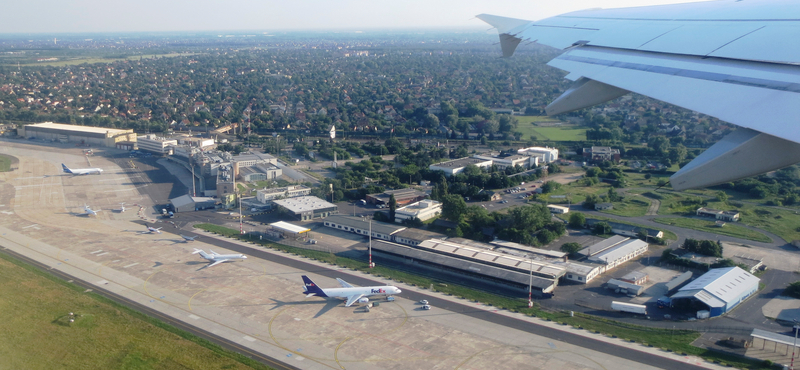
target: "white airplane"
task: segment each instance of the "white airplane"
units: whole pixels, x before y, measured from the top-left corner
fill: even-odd
[[[323,289],[319,287],[307,276],[303,275],[302,278],[304,282],[304,293],[307,298],[313,296],[339,298],[346,300],[345,307],[349,307],[354,303],[369,303],[369,296],[383,295],[388,296],[402,293],[400,289],[394,286],[377,286],[355,287],[341,279],[337,278],[342,288],[333,288]]]
[[[213,262],[205,267],[212,267],[221,263],[237,259],[247,259],[247,256],[240,254],[228,254],[226,255],[218,254],[212,250],[210,250],[210,254],[203,251],[203,250],[195,248],[195,251],[191,254],[200,254],[202,258],[203,258],[211,262]]]
[[[118,210],[120,213],[124,213],[126,209],[124,206],[125,203],[123,202],[124,203],[120,203],[121,208]]]
[[[144,233],[148,233],[150,234],[154,233],[161,234],[161,232],[160,230],[164,227],[160,228],[156,228],[149,226],[147,226],[147,231]]]
[[[97,216],[97,212],[99,212],[102,210],[93,210],[87,205],[85,205],[84,210],[84,215],[90,216],[89,215]]]
[[[101,174],[104,170],[100,168],[92,168],[76,169],[72,169],[68,168],[65,164],[62,163],[62,168],[64,173],[66,173],[76,175]]]
[[[550,61],[548,65],[570,72],[566,77],[575,84],[546,107],[547,115],[556,115],[600,104],[633,92],[715,117],[741,127],[697,157],[670,178],[671,186],[677,190],[706,187],[768,172],[800,162],[800,49],[790,42],[800,36],[800,2],[789,0],[763,0],[755,1],[722,0],[704,2],[642,7],[577,11],[537,21],[530,21],[484,14],[476,16],[498,29],[503,57],[510,57],[520,42],[536,42],[564,50],[562,54]]]
[[[180,236],[186,241],[184,242],[189,242],[193,241],[197,238],[201,236],[198,235],[194,236],[187,236],[180,234]]]

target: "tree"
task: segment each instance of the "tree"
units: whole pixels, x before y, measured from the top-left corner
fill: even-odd
[[[715,194],[716,198],[719,202],[726,203],[727,203],[728,199],[728,194],[723,191],[717,191]]]
[[[583,227],[585,223],[585,215],[579,212],[571,212],[569,218],[569,226],[575,228],[583,228]]]
[[[785,289],[784,294],[789,296],[792,297],[800,299],[800,281],[792,283]]]
[[[442,216],[447,219],[454,222],[459,223],[463,220],[467,207],[465,200],[460,195],[454,194],[442,196]]]
[[[579,243],[574,242],[570,242],[568,243],[564,243],[560,248],[561,251],[572,255],[576,253],[583,248]]]
[[[601,221],[601,222],[596,223],[593,228],[593,232],[596,234],[600,235],[604,235],[608,233],[611,233],[611,228],[609,224],[605,222]]]
[[[389,204],[389,217],[392,223],[394,223],[395,219],[397,204],[396,200],[393,194],[390,195]]]

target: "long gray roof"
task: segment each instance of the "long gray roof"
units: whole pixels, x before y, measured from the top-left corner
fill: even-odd
[[[468,272],[474,274],[484,275],[492,278],[505,280],[528,286],[531,277],[526,273],[522,273],[477,262],[440,254],[398,244],[379,240],[377,242],[373,240],[372,248],[376,250],[383,251],[424,261]],[[554,286],[555,280],[533,276],[532,285],[541,290],[545,291]]]
[[[324,221],[327,221],[341,225],[369,231],[369,222],[357,217],[338,215],[332,215],[327,217]],[[372,232],[388,235],[392,235],[407,228],[404,226],[394,225],[376,221],[372,221]]]

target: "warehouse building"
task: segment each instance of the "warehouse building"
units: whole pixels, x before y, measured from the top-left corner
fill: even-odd
[[[295,185],[287,187],[263,189],[257,191],[257,199],[262,203],[266,203],[269,201],[277,199],[291,198],[309,195],[311,194],[311,188],[303,185]]]
[[[370,194],[366,196],[366,202],[375,205],[389,205],[391,196],[394,195],[397,206],[402,206],[424,200],[427,196],[426,193],[410,188],[406,188],[404,189],[390,190],[380,193]]]
[[[533,266],[533,270],[538,270],[538,274],[530,275],[531,266],[526,258],[521,260],[507,259],[501,255],[480,255],[480,251],[453,247],[445,244],[431,243],[426,247],[411,247],[380,240],[372,243],[372,251],[374,256],[387,259],[416,267],[440,275],[450,276],[460,283],[465,280],[478,283],[490,283],[505,288],[515,289],[521,292],[527,292],[530,283],[534,294],[541,296],[549,295],[553,292],[557,284],[557,279],[553,274],[563,270],[544,267],[539,265]],[[496,260],[502,256],[502,261]]]
[[[452,176],[462,172],[467,166],[472,165],[476,166],[479,168],[487,168],[491,167],[493,162],[491,159],[471,158],[461,158],[458,159],[430,165],[429,168],[432,171],[443,171],[446,176]]]
[[[407,227],[380,222],[373,221],[370,226],[370,221],[357,217],[338,215],[334,215],[325,219],[324,226],[339,230],[355,233],[360,235],[369,236],[371,229],[372,233],[372,237],[388,241],[393,241],[393,235],[394,235]]]
[[[317,218],[323,218],[331,215],[338,214],[338,206],[314,196],[301,196],[303,197],[275,200],[274,204],[278,205],[283,212],[299,220],[305,221]]]
[[[175,212],[185,212],[208,209],[212,209],[216,207],[216,199],[209,197],[193,197],[189,195],[185,195],[175,198],[169,200]]]
[[[730,311],[740,303],[758,291],[760,279],[738,267],[726,268],[712,269],[680,289],[671,298],[674,307],[683,307],[701,311],[705,310],[709,311],[711,317],[720,316]]]
[[[590,262],[603,265],[603,272],[606,272],[618,266],[643,254],[648,250],[648,244],[638,239],[625,238],[625,240],[619,242],[615,242],[609,247],[604,248],[600,251],[588,256],[587,261]],[[597,245],[604,247],[609,244],[610,239],[620,238],[615,236],[587,248],[596,250],[601,249]]]
[[[137,143],[137,134],[131,129],[120,129],[62,124],[50,122],[33,124],[21,126],[18,130],[18,135],[29,139],[33,138],[51,141],[56,141],[82,144],[99,147],[116,147],[117,143],[128,142]]]

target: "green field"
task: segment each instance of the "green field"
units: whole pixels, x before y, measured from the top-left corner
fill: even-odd
[[[744,239],[762,242],[772,242],[772,239],[763,234],[731,223],[727,223],[722,227],[716,226],[715,221],[707,220],[703,220],[695,218],[655,218],[653,220],[659,223],[718,234]]]
[[[626,217],[636,217],[645,215],[650,205],[650,202],[647,198],[640,196],[627,195],[622,202],[613,202],[613,209],[601,211],[601,212]]]
[[[0,154],[0,172],[6,172],[10,170],[11,164],[13,162],[14,158],[6,155]]]
[[[244,356],[226,351],[213,344],[150,318],[92,293],[85,293],[79,288],[0,253],[0,322],[0,368],[15,369],[245,369],[267,369],[268,368]],[[75,321],[70,323],[69,312],[75,313]],[[241,363],[246,360],[251,366]]]
[[[56,67],[63,66],[78,65],[86,63],[88,64],[103,63],[112,63],[117,61],[128,60],[150,59],[166,57],[189,56],[198,54],[196,53],[171,53],[169,54],[157,54],[137,55],[133,55],[122,58],[115,58],[111,57],[107,58],[101,57],[75,57],[62,60],[43,62],[34,62],[20,63],[21,66],[52,66]],[[7,61],[3,64],[12,64]]]
[[[518,116],[519,125],[515,130],[523,134],[522,140],[530,139],[533,135],[538,140],[563,141],[586,141],[586,128],[578,126],[567,124],[546,116]],[[549,124],[560,123],[560,125],[547,126]]]

